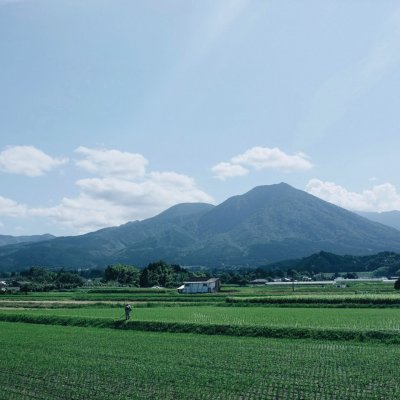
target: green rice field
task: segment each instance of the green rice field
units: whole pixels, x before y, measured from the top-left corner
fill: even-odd
[[[271,339],[219,337],[188,334],[155,333],[89,328],[43,326],[15,323],[0,323],[0,345],[2,352],[0,375],[1,398],[10,400],[29,399],[100,399],[289,399],[398,399],[400,395],[398,360],[400,356],[400,347],[380,344]]]
[[[194,399],[346,400],[367,399],[400,400],[400,295],[393,291],[378,291],[376,283],[358,292],[307,291],[292,293],[285,290],[233,287],[217,295],[178,296],[174,291],[163,290],[158,293],[146,290],[112,288],[95,290],[8,295],[0,296],[0,400],[41,399],[45,400]],[[124,321],[124,304],[128,300],[133,306],[131,321]]]
[[[400,308],[347,308],[343,309],[327,308],[308,308],[250,307],[224,307],[194,306],[192,307],[169,307],[133,308],[132,320],[143,321],[152,321],[211,324],[249,325],[266,326],[295,327],[333,329],[337,328],[344,329],[358,329],[391,330],[400,331]],[[36,315],[72,316],[90,318],[110,318],[115,320],[124,319],[123,307],[101,308],[94,308],[22,309],[9,308],[0,310],[0,315],[6,313]]]

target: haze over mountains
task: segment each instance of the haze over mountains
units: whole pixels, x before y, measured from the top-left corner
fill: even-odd
[[[378,222],[385,225],[390,226],[399,230],[400,230],[400,211],[394,210],[395,211],[379,212],[358,212],[356,213],[360,215],[373,221]]]
[[[322,250],[338,254],[366,255],[384,251],[400,251],[400,231],[372,221],[285,184],[259,186],[242,195],[231,197],[218,206],[202,203],[179,204],[152,218],[128,223],[119,227],[108,228],[76,237],[62,237],[37,243],[24,243],[0,247],[0,270],[16,270],[35,265],[39,266],[75,268],[84,267],[102,267],[116,263],[126,263],[142,266],[159,259],[183,265],[202,265],[214,267],[243,266],[257,266],[281,260],[303,257]]]

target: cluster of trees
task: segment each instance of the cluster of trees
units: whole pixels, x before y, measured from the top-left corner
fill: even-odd
[[[72,289],[84,285],[84,279],[76,273],[66,271],[62,269],[57,272],[52,271],[39,267],[33,267],[25,271],[22,271],[19,275],[14,277],[11,285],[19,286],[22,292],[35,291],[45,291],[65,289]]]
[[[202,272],[191,272],[186,269],[174,264],[171,265],[163,261],[157,261],[159,262],[150,263],[148,266],[141,270],[133,266],[119,264],[108,266],[105,271],[104,276],[104,282],[114,282],[123,285],[127,285],[139,287],[150,287],[157,286],[169,288],[177,287],[187,280],[207,278],[209,276]]]
[[[114,282],[123,285],[139,286],[140,272],[138,268],[128,265],[119,264],[115,265],[110,265],[105,269],[104,274],[103,281],[108,282]]]
[[[192,280],[201,280],[213,277],[220,278],[222,283],[229,284],[245,285],[255,279],[263,279],[272,280],[276,278],[286,278],[298,280],[302,280],[305,278],[317,280],[328,280],[338,277],[339,273],[333,274],[318,274],[312,271],[299,271],[292,269],[284,270],[279,269],[269,270],[261,268],[241,268],[234,270],[230,269],[222,270],[224,269],[211,270],[207,269],[189,270],[175,264],[170,265],[163,261],[159,261],[154,263],[150,263],[147,267],[141,270],[133,266],[119,264],[108,266],[104,272],[104,282],[114,282],[118,284],[135,286],[140,287],[150,287],[157,286],[169,288],[176,287],[182,284],[182,282]],[[342,275],[346,278],[357,278],[357,274],[352,273]]]
[[[213,276],[220,278],[222,283],[229,284],[235,284],[244,285],[256,279],[263,279],[270,280],[286,278],[297,281],[308,280],[332,280],[340,276],[349,279],[357,279],[358,277],[356,273],[349,272],[344,274],[335,273],[333,274],[322,273],[310,270],[297,270],[292,268],[286,269],[271,269],[259,268],[255,269],[247,268],[242,268],[235,270],[217,270],[213,271]]]
[[[23,272],[12,273],[10,282],[11,286],[19,287],[22,292],[35,291],[45,291],[76,288],[88,284],[92,284],[95,279],[98,284],[103,284],[140,287],[150,287],[157,286],[171,288],[181,285],[183,281],[193,279],[204,279],[210,276],[202,272],[191,272],[177,265],[171,265],[163,261],[159,261],[150,264],[142,270],[134,266],[121,264],[113,265],[108,266],[105,270],[94,270],[66,271],[63,269],[59,271],[53,271],[40,267],[33,267]]]

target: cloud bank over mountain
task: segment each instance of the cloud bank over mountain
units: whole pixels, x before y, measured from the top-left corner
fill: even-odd
[[[89,173],[96,176],[77,179],[75,184],[79,192],[78,196],[72,197],[64,197],[57,205],[50,207],[29,207],[6,197],[0,197],[0,216],[32,218],[44,218],[54,223],[63,225],[77,233],[83,233],[104,227],[119,225],[131,220],[139,220],[150,217],[175,204],[182,202],[214,202],[213,198],[205,192],[198,188],[194,179],[186,175],[171,171],[156,171],[148,170],[149,161],[141,154],[103,148],[89,148],[81,146],[74,151],[80,158],[75,161],[75,165],[82,173]],[[40,175],[52,168],[66,163],[66,159],[56,159],[31,146],[20,146],[4,150],[1,154],[0,162],[4,165],[3,172],[14,173],[23,173],[27,176],[32,177]]]
[[[257,146],[249,149],[242,153],[231,158],[229,162],[222,162],[212,167],[212,171],[214,172],[216,178],[223,180],[230,178],[247,175],[252,170],[280,170],[285,172],[302,171],[311,169],[313,166],[308,157],[303,153],[298,153],[291,156],[278,148],[261,147]]]
[[[306,186],[306,191],[311,194],[332,203],[347,209],[355,211],[373,211],[380,212],[396,210],[400,210],[400,194],[392,183],[386,183],[374,186],[370,189],[365,189],[360,193],[349,191],[345,188],[333,182],[318,180],[320,179],[311,179]]]

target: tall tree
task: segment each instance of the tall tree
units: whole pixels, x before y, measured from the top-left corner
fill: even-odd
[[[133,266],[121,264],[111,265],[106,268],[104,275],[105,281],[114,281],[119,283],[128,285],[139,286],[139,282],[140,270]]]

